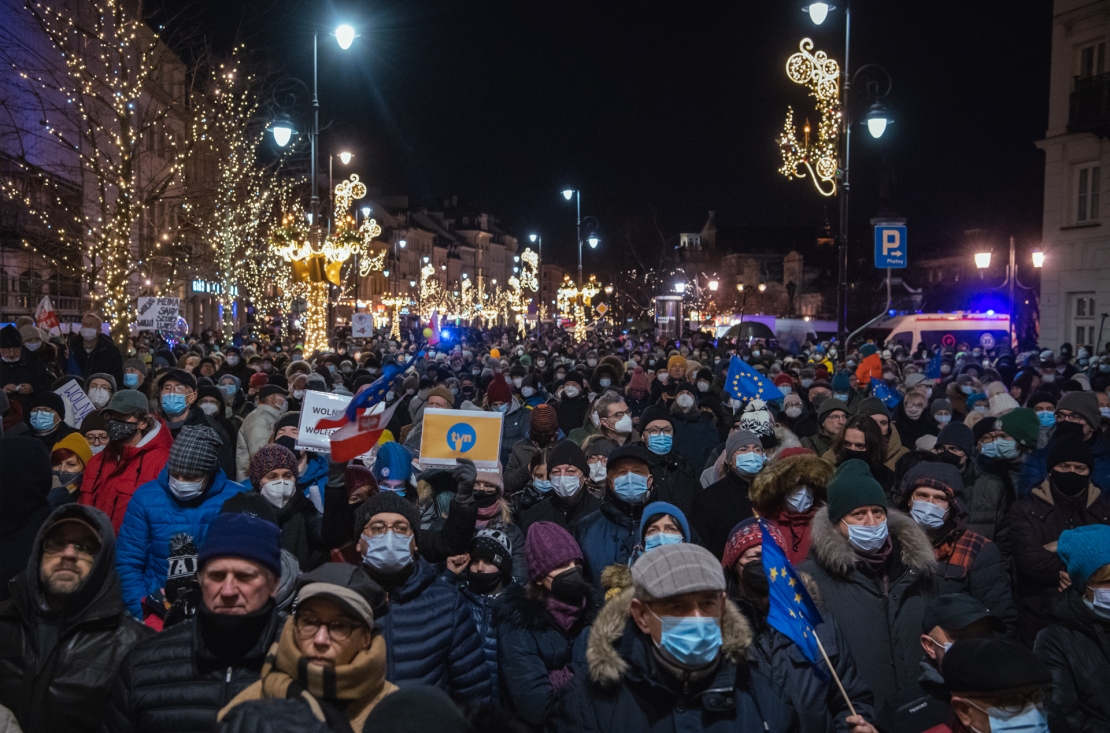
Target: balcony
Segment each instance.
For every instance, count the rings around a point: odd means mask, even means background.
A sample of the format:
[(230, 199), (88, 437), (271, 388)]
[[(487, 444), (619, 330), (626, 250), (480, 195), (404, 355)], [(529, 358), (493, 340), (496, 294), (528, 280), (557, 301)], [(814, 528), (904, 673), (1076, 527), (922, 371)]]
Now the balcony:
[(1070, 95), (1069, 104), (1068, 133), (1090, 132), (1102, 137), (1110, 136), (1110, 73), (1086, 77), (1075, 77), (1075, 89)]

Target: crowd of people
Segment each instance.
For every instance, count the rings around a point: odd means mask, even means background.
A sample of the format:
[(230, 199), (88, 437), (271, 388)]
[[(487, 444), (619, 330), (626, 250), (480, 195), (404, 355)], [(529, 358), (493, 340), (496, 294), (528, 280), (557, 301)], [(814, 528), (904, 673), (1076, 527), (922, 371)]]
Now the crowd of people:
[[(5, 733), (267, 731), (749, 731), (753, 733), (1052, 733), (1110, 730), (1110, 354), (1084, 348), (1020, 353), (959, 343), (950, 348), (807, 342), (797, 354), (760, 340), (735, 342), (697, 331), (666, 343), (651, 333), (594, 334), (582, 342), (550, 326), (532, 333), (454, 328), (432, 344), (417, 330), (401, 338), (337, 339), (320, 354), (270, 333), (188, 336), (144, 332), (116, 345), (91, 312), (69, 337), (50, 336), (27, 319), (0, 329), (0, 728)], [(301, 408), (312, 391), (351, 396), (383, 384), (393, 418), (372, 451), (345, 463), (300, 443)], [(424, 413), (429, 408), (500, 413), (500, 464), (431, 468), (420, 461)], [(774, 620), (771, 585), (787, 568), (763, 565), (764, 542), (778, 546), (819, 611), (817, 660)], [(737, 356), (756, 373), (762, 392), (744, 393), (726, 378)], [(96, 409), (78, 419), (62, 394), (75, 383)]]

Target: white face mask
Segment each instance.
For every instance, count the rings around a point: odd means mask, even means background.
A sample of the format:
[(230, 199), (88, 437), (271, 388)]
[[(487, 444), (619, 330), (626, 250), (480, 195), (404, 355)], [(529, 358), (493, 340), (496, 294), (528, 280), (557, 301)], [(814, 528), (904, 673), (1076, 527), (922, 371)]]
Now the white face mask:
[(812, 490), (808, 487), (802, 486), (795, 489), (786, 495), (785, 501), (795, 513), (805, 513), (812, 506), (813, 500)]
[(920, 418), (924, 410), (924, 406), (905, 406), (904, 410), (907, 416), (911, 419), (916, 419)]
[(261, 487), (260, 492), (271, 504), (277, 508), (283, 507), (289, 500), (295, 491), (296, 486), (294, 481), (287, 479), (282, 479), (268, 482)]
[(701, 381), (697, 383), (697, 388), (700, 392), (704, 393), (708, 391), (710, 386), (708, 382)]
[(790, 406), (785, 409), (786, 415), (791, 418), (796, 418), (800, 416), (802, 412), (802, 406)]
[(680, 409), (687, 410), (694, 406), (694, 398), (686, 393), (682, 393), (675, 399)]
[(579, 490), (581, 486), (581, 477), (575, 476), (564, 475), (550, 477), (554, 492), (558, 496), (565, 499), (573, 497)]
[(657, 374), (657, 378), (661, 384), (666, 384), (669, 378), (669, 374), (666, 372), (661, 372)]
[(519, 388), (522, 386), (523, 379), (519, 377), (514, 377), (512, 381), (514, 387)]
[(596, 483), (603, 482), (607, 476), (607, 465), (599, 461), (590, 465), (590, 480)]
[(92, 340), (96, 338), (98, 334), (97, 329), (93, 328), (81, 328), (80, 333), (83, 339), (88, 340)]
[(621, 434), (629, 434), (632, 430), (632, 421), (630, 415), (625, 415), (617, 421), (613, 427), (614, 431)]
[(293, 395), (294, 399), (302, 400), (304, 396), (305, 390), (301, 389), (299, 390), (294, 390)]
[(200, 408), (204, 414), (211, 417), (215, 415), (219, 411), (219, 406), (213, 403), (209, 402), (205, 402), (200, 405)]
[(101, 388), (93, 388), (89, 390), (88, 395), (89, 399), (96, 408), (100, 408), (107, 404), (111, 396), (108, 390)]
[(574, 399), (580, 394), (580, 390), (575, 386), (571, 385), (564, 388), (564, 395), (569, 399)]
[(204, 488), (205, 480), (203, 479), (196, 481), (183, 481), (170, 476), (168, 480), (168, 485), (170, 490), (176, 498), (182, 501), (188, 501), (194, 499), (202, 493)]

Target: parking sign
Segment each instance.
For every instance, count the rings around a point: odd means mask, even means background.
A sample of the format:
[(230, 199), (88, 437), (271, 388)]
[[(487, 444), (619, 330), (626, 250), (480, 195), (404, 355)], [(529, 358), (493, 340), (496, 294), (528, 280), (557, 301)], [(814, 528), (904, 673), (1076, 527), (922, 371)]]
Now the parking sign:
[(906, 268), (908, 258), (906, 238), (908, 229), (904, 226), (875, 225), (875, 268)]

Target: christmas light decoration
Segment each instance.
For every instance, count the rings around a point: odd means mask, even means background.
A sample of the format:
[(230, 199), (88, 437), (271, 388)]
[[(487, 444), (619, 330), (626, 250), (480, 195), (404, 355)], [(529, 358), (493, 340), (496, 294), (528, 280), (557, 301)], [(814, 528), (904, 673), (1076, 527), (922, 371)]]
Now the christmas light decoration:
[(820, 114), (816, 140), (811, 140), (808, 122), (805, 127), (804, 143), (797, 140), (792, 107), (788, 110), (779, 144), (783, 162), (779, 172), (790, 178), (805, 178), (808, 173), (818, 192), (825, 196), (833, 196), (837, 190), (837, 153), (842, 113), (839, 96), (839, 64), (822, 51), (811, 53), (813, 42), (807, 38), (801, 41), (798, 52), (790, 56), (786, 65), (787, 76), (795, 83), (808, 87)]

